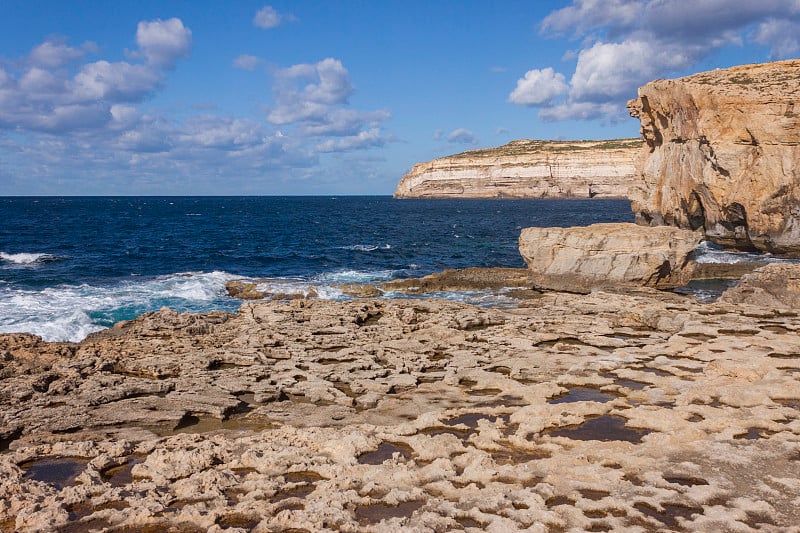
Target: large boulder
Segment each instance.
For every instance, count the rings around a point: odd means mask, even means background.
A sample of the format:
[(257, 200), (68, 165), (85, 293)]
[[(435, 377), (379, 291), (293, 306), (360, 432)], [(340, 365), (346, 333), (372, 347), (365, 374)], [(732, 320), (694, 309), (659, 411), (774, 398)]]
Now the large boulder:
[(708, 239), (728, 247), (800, 254), (800, 107), (795, 107), (800, 96), (800, 59), (706, 72), (678, 79), (654, 81), (639, 89), (638, 97), (627, 104), (631, 115), (641, 120), (641, 132), (645, 142), (637, 162), (637, 170), (642, 184), (630, 192), (637, 223), (651, 225), (671, 225), (694, 230), (702, 227)]
[(691, 252), (697, 247), (702, 237), (699, 233), (666, 226), (649, 228), (630, 223), (606, 223), (581, 227), (559, 228), (524, 228), (520, 236), (520, 252), (531, 271), (531, 277), (535, 288), (584, 293), (589, 292), (594, 288), (625, 284), (662, 288), (668, 288), (684, 285), (691, 279), (692, 269)]
[(726, 290), (720, 298), (720, 302), (735, 303), (742, 303), (771, 308), (787, 308), (796, 309), (800, 308), (800, 264), (780, 263), (772, 263), (757, 269), (751, 273), (744, 276), (738, 285)]

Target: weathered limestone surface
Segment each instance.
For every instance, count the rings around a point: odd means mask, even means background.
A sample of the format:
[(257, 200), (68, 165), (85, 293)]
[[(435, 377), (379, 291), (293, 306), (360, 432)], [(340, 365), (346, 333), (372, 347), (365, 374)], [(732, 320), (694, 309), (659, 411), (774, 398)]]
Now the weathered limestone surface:
[(699, 305), (689, 298), (643, 289), (636, 294), (546, 294), (510, 310), (487, 309), (441, 300), (294, 301), (245, 303), (238, 314), (188, 315), (164, 310), (115, 327), (76, 344), (45, 343), (30, 335), (0, 335), (0, 530), (5, 531), (447, 531), (461, 529), (469, 531), (798, 531), (800, 496), (800, 319), (795, 312), (727, 304)]
[(637, 161), (637, 172), (642, 185), (631, 191), (632, 206), (638, 223), (655, 225), (666, 224), (692, 229), (703, 228), (709, 239), (726, 246), (783, 253), (800, 253), (800, 125), (796, 105), (800, 98), (800, 59), (705, 72), (680, 79), (654, 81), (639, 89), (639, 97), (627, 103), (632, 116), (640, 119), (642, 134), (646, 142)]
[(401, 198), (626, 198), (635, 178), (634, 161), (642, 142), (639, 138), (601, 141), (557, 141), (517, 140), (501, 147), (470, 151), (415, 165), (400, 181), (393, 196)]
[(630, 284), (660, 288), (674, 287), (684, 285), (691, 279), (693, 270), (689, 255), (699, 244), (701, 237), (700, 233), (668, 227), (648, 228), (629, 223), (605, 223), (581, 227), (559, 228), (523, 228), (519, 238), (520, 252), (531, 271), (531, 277), (535, 288), (583, 293), (590, 292), (593, 288), (619, 284)]
[(773, 263), (759, 268), (751, 273), (744, 276), (738, 285), (725, 291), (721, 297), (722, 301), (733, 303), (744, 303), (774, 308), (795, 309), (800, 309), (800, 265), (794, 264)]

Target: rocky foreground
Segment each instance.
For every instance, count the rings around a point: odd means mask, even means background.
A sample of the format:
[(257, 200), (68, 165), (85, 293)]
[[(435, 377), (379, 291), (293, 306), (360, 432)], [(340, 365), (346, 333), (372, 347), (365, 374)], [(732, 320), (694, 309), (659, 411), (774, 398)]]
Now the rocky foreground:
[(641, 139), (618, 139), (599, 141), (561, 141), (517, 140), (501, 147), (469, 151), (416, 165), (400, 181), (393, 196), (401, 198), (627, 198), (629, 189), (635, 184), (634, 160), (642, 144)]
[(624, 293), (534, 294), (514, 309), (485, 309), (442, 300), (391, 300), (246, 302), (237, 314), (188, 315), (162, 310), (91, 336), (80, 344), (46, 343), (30, 335), (0, 335), (0, 445), (0, 531), (496, 531), (800, 531), (800, 317), (794, 310), (722, 303), (703, 305), (688, 297), (642, 289)]

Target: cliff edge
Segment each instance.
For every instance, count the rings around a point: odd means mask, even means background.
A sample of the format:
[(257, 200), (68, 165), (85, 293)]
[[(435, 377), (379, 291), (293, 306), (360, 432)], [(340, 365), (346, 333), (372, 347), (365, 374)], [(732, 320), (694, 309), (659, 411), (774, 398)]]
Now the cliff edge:
[(800, 253), (800, 131), (798, 119), (800, 96), (800, 59), (744, 66), (701, 73), (679, 79), (654, 81), (639, 89), (638, 97), (627, 104), (631, 115), (640, 120), (644, 144), (637, 162), (640, 185), (631, 190), (632, 207), (638, 223), (649, 225), (671, 225), (691, 229), (703, 228), (708, 239), (725, 246), (781, 253)]
[(587, 198), (591, 197), (626, 198), (635, 180), (635, 158), (642, 144), (641, 138), (596, 141), (562, 141), (516, 140), (500, 147), (470, 151), (417, 164), (401, 180), (394, 194), (395, 198)]

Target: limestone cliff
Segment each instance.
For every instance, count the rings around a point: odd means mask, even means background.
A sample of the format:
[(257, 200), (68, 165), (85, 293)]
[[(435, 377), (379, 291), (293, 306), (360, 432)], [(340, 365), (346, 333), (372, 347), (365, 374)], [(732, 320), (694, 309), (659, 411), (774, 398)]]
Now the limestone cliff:
[(401, 180), (393, 196), (399, 198), (565, 198), (609, 197), (625, 198), (634, 181), (634, 161), (642, 142), (639, 138), (601, 141), (561, 141), (517, 140), (501, 147), (470, 151), (415, 165)]
[(800, 99), (800, 59), (705, 72), (680, 79), (654, 81), (639, 89), (638, 98), (627, 103), (631, 115), (640, 119), (645, 144), (636, 163), (641, 186), (631, 190), (632, 207), (638, 223), (654, 225), (666, 224), (692, 229), (703, 228), (709, 239), (726, 246), (783, 253), (800, 253), (800, 131), (796, 104)]

